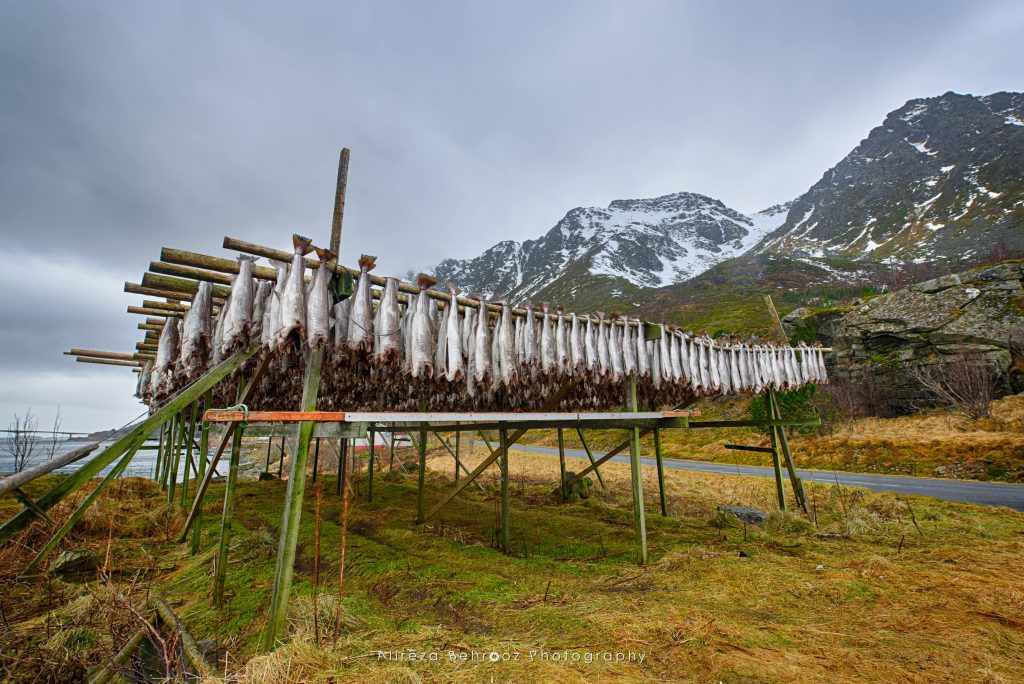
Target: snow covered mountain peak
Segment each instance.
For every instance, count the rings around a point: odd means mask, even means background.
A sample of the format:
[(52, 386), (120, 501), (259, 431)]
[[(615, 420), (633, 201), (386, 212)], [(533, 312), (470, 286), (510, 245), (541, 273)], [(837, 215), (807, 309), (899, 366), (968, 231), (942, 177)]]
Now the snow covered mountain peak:
[(697, 193), (680, 192), (653, 198), (615, 200), (606, 207), (582, 207), (571, 210), (541, 238), (520, 243), (504, 240), (474, 259), (442, 261), (433, 271), (442, 282), (451, 281), (487, 297), (506, 296), (515, 301), (532, 297), (551, 289), (559, 280), (589, 277), (622, 279), (640, 288), (654, 288), (681, 282), (698, 275), (721, 261), (741, 254), (783, 223), (789, 205), (779, 205), (755, 214), (747, 215), (728, 207), (722, 201)]

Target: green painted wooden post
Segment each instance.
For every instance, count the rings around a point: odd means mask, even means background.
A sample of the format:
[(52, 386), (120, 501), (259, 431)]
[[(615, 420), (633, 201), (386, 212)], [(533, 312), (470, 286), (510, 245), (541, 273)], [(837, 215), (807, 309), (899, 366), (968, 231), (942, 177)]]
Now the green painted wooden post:
[(144, 441), (143, 436), (129, 449), (118, 463), (113, 467), (99, 484), (85, 499), (63, 525), (37, 554), (22, 573), (22, 576), (31, 575), (73, 527), (98, 497), (105, 487), (119, 475), (128, 465)]
[(457, 485), (459, 480), (461, 463), (460, 462), (460, 451), (461, 431), (457, 430), (455, 434), (455, 449), (454, 453), (455, 459), (455, 469), (454, 480)]
[[(236, 369), (259, 349), (260, 345), (256, 344), (249, 348), (239, 351), (208, 372), (193, 384), (184, 389), (165, 404), (151, 413), (142, 423), (110, 445), (80, 468), (59, 482), (35, 501), (35, 505), (42, 510), (48, 510), (63, 498), (80, 487), (124, 454), (141, 435), (143, 439)], [(35, 519), (35, 513), (24, 509), (0, 526), (0, 543), (5, 542)]]
[(557, 432), (557, 437), (559, 454), (560, 470), (560, 486), (561, 498), (564, 503), (567, 499), (566, 480), (566, 472), (565, 451), (563, 429), (558, 427)]
[(425, 479), (426, 457), (427, 428), (425, 424), (421, 426), (418, 444), (417, 444), (419, 460), (418, 487), (417, 511), (416, 524), (422, 524), (425, 519)]
[(189, 477), (190, 471), (193, 467), (193, 454), (194, 436), (199, 404), (197, 401), (193, 403), (188, 432), (187, 439), (186, 458), (185, 462), (180, 504), (184, 510), (188, 504), (188, 493)]
[(167, 501), (168, 505), (173, 504), (176, 490), (176, 481), (180, 466), (181, 455), (186, 429), (186, 422), (183, 410), (179, 415), (177, 436), (175, 440), (175, 446), (169, 476)]
[[(298, 435), (287, 488), (275, 574), (274, 586), (267, 626), (261, 644), (264, 651), (271, 651), (284, 635), (287, 624), (287, 613), (302, 511), (302, 506), (310, 443), (315, 425), (312, 421), (303, 421), (298, 424)], [(301, 407), (302, 411), (316, 411), (324, 350), (322, 345), (310, 351), (306, 367)]]
[[(211, 408), (211, 392), (207, 391), (203, 399), (203, 406), (204, 416), (201, 423), (200, 447), (198, 457), (198, 483), (202, 483), (205, 478), (209, 440), (209, 423), (205, 418), (205, 411)], [(201, 499), (193, 522), (191, 548), (192, 555), (198, 554), (200, 546), (201, 511), (202, 505)], [(201, 486), (197, 486), (196, 498), (202, 498), (204, 491)]]
[(224, 587), (227, 569), (235, 493), (240, 457), (242, 436), (244, 425), (238, 424), (234, 430), (226, 484), (220, 531), (218, 553), (216, 561), (212, 602), (214, 607), (219, 610), (224, 607)]
[(153, 476), (154, 481), (159, 482), (161, 463), (161, 459), (164, 446), (165, 432), (165, 425), (161, 425), (160, 429), (160, 433)]
[[(788, 472), (797, 502), (805, 514), (810, 512), (808, 506), (802, 480), (797, 474), (785, 431), (785, 428), (779, 426), (778, 431), (779, 443), (786, 468)], [(782, 419), (781, 413), (778, 402), (777, 396), (773, 393), (771, 399), (772, 417), (778, 420)]]
[(503, 426), (499, 431), (499, 439), (501, 452), (500, 459), (501, 483), (501, 503), (500, 536), (499, 542), (502, 551), (507, 554), (510, 552), (510, 521), (509, 498), (509, 446), (507, 429)]
[(368, 453), (368, 468), (367, 491), (367, 501), (372, 503), (373, 491), (374, 465), (375, 455), (375, 431), (370, 428), (368, 435), (369, 452)]
[(654, 428), (654, 445), (656, 457), (657, 469), (659, 488), (661, 512), (661, 516), (668, 516), (665, 489), (663, 458), (661, 444), (661, 433), (660, 428)]
[[(777, 496), (780, 510), (785, 511), (787, 510), (786, 498), (782, 471), (777, 432), (778, 428), (770, 425), (769, 430), (771, 440), (771, 444), (773, 463), (777, 492)], [(773, 390), (769, 388), (766, 395), (766, 400), (770, 407), (773, 401)]]
[(173, 452), (173, 448), (179, 417), (179, 413), (175, 413), (167, 423), (167, 434), (162, 462), (162, 468), (159, 482), (162, 490), (166, 490), (168, 473), (170, 469), (170, 464)]
[(577, 432), (583, 447), (593, 468), (593, 471), (596, 475), (603, 489), (607, 489), (606, 485), (600, 472), (599, 468), (596, 467), (596, 462), (594, 457), (585, 438), (581, 428), (577, 427)]
[[(633, 505), (633, 513), (638, 555), (638, 562), (642, 565), (647, 563), (647, 545), (641, 462), (640, 457), (640, 437), (638, 428), (630, 428), (630, 457)], [(629, 412), (638, 412), (637, 392), (635, 380), (629, 382)]]

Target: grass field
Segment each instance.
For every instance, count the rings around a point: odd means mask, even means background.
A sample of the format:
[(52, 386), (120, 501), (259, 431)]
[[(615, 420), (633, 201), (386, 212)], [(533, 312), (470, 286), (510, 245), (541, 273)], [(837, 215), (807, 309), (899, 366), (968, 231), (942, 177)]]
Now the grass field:
[[(331, 474), (322, 478), (320, 587), (313, 611), (315, 488), (308, 488), (297, 562), (288, 642), (270, 654), (256, 654), (257, 637), (266, 620), (285, 482), (244, 483), (239, 486), (227, 584), (230, 605), (221, 613), (209, 609), (210, 577), (223, 488), (214, 484), (206, 502), (201, 551), (195, 558), (173, 541), (182, 517), (147, 480), (127, 479), (113, 486), (77, 527), (65, 547), (89, 549), (112, 570), (108, 580), (75, 581), (59, 577), (19, 583), (13, 578), (46, 536), (37, 525), (0, 550), (1, 664), (10, 681), (77, 681), (87, 666), (111, 654), (140, 623), (126, 606), (143, 605), (150, 594), (167, 598), (197, 639), (216, 641), (218, 666), (237, 682), (360, 681), (694, 681), (757, 682), (816, 681), (1021, 681), (1024, 673), (1024, 515), (1011, 511), (810, 484), (811, 516), (772, 514), (764, 525), (746, 525), (715, 510), (722, 504), (774, 509), (771, 480), (671, 471), (666, 474), (669, 517), (659, 516), (656, 474), (644, 471), (650, 557), (647, 567), (636, 566), (627, 466), (608, 463), (603, 469), (608, 490), (595, 486), (589, 499), (562, 504), (553, 494), (558, 477), (557, 460), (514, 452), (511, 465), (513, 554), (507, 557), (493, 548), (498, 511), (496, 469), (481, 477), (484, 492), (470, 486), (435, 521), (416, 527), (416, 473), (377, 473), (374, 503), (364, 502), (365, 472), (356, 478), (350, 511), (341, 620), (336, 622), (341, 507)], [(451, 486), (452, 460), (434, 450), (428, 462), (428, 505)], [(5, 518), (17, 505), (4, 497), (0, 510)], [(71, 512), (67, 503), (52, 512), (57, 521)], [(485, 453), (479, 448), (466, 458), (471, 467)]]
[[(1024, 482), (1024, 395), (1014, 395), (992, 402), (990, 418), (970, 421), (944, 413), (922, 414), (893, 418), (861, 418), (838, 424), (831, 434), (796, 434), (789, 438), (797, 467), (852, 472), (868, 472), (964, 479)], [(663, 454), (670, 458), (772, 466), (771, 455), (724, 449), (724, 443), (769, 446), (767, 434), (748, 428), (730, 428), (709, 430), (673, 430), (662, 432)], [(747, 402), (704, 400), (694, 407), (702, 410), (702, 419), (740, 419), (749, 417)], [(588, 446), (599, 451), (615, 447), (624, 440), (622, 430), (588, 431)], [(554, 431), (534, 431), (526, 437), (531, 444), (554, 446), (558, 443)], [(571, 448), (582, 448), (575, 431), (565, 431), (566, 445)], [(653, 436), (642, 440), (644, 454), (653, 453)]]

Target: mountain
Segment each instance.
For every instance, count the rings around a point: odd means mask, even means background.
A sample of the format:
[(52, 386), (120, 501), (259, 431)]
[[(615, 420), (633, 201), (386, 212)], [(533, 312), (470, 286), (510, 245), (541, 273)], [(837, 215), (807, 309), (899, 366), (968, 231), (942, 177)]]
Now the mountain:
[(784, 221), (789, 205), (778, 205), (752, 215), (743, 214), (710, 197), (694, 193), (682, 192), (651, 199), (615, 200), (606, 208), (577, 208), (570, 211), (555, 226), (537, 240), (499, 242), (476, 258), (463, 260), (447, 259), (432, 270), (440, 282), (455, 282), (464, 290), (488, 297), (506, 297), (515, 302), (528, 298), (573, 303), (578, 310), (613, 300), (627, 301), (642, 296), (644, 291), (682, 282), (725, 260), (744, 253)]
[(780, 311), (899, 286), (901, 281), (930, 278), (959, 264), (977, 264), (1024, 252), (1024, 94), (1003, 92), (981, 97), (948, 93), (938, 97), (911, 100), (890, 114), (852, 151), (798, 199), (749, 216), (714, 199), (693, 193), (682, 192), (651, 199), (617, 200), (605, 208), (576, 208), (538, 240), (500, 242), (474, 259), (444, 261), (432, 271), (442, 283), (451, 281), (481, 296), (560, 303), (582, 312), (614, 308), (710, 331), (736, 331), (768, 327), (763, 294), (772, 294)]
[(754, 252), (913, 262), (964, 258), (986, 253), (996, 245), (1009, 250), (1024, 249), (1024, 94), (1003, 92), (981, 97), (948, 93), (938, 97), (911, 100), (890, 114), (860, 144), (793, 203), (784, 223), (755, 248)]

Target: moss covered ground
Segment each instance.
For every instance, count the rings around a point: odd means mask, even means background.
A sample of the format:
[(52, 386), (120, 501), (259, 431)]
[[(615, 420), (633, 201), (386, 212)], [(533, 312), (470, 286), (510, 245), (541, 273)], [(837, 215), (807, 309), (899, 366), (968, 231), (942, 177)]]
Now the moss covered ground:
[[(285, 481), (241, 483), (236, 504), (225, 610), (210, 609), (209, 588), (223, 486), (215, 483), (207, 499), (198, 556), (174, 542), (183, 517), (148, 480), (126, 478), (104, 494), (62, 547), (88, 549), (107, 572), (19, 581), (13, 578), (46, 536), (39, 522), (2, 550), (0, 666), (10, 681), (75, 681), (127, 639), (140, 622), (128, 608), (156, 595), (169, 601), (230, 682), (483, 681), (714, 681), (737, 682), (834, 681), (1020, 681), (1024, 676), (1024, 516), (1018, 512), (810, 484), (811, 514), (771, 514), (763, 525), (746, 525), (716, 509), (729, 503), (773, 511), (773, 484), (770, 480), (672, 471), (665, 474), (669, 517), (659, 515), (657, 480), (652, 468), (643, 471), (651, 560), (642, 568), (636, 562), (627, 466), (609, 463), (602, 470), (609, 488), (593, 487), (590, 498), (563, 503), (556, 495), (557, 459), (512, 453), (512, 554), (495, 549), (498, 504), (496, 468), (481, 476), (482, 491), (470, 486), (434, 520), (415, 526), (416, 472), (377, 472), (372, 503), (365, 502), (366, 470), (355, 477), (348, 523), (345, 577), (340, 609), (337, 604), (342, 511), (333, 473), (320, 477), (320, 583), (313, 606), (316, 489), (306, 491), (287, 642), (269, 654), (257, 653), (258, 634), (266, 623)], [(444, 451), (429, 452), (426, 502), (436, 502), (451, 486), (453, 462)], [(485, 455), (480, 447), (465, 455), (470, 468)], [(5, 518), (18, 504), (3, 497), (0, 512)], [(66, 503), (51, 512), (57, 521), (72, 510)]]

